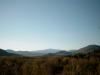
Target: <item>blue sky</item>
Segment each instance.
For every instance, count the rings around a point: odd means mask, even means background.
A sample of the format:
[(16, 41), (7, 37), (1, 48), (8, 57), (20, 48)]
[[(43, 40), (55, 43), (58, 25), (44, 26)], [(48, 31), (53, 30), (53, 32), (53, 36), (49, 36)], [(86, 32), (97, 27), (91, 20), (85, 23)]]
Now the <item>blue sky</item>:
[(100, 45), (100, 0), (0, 0), (0, 48), (6, 49), (23, 50), (38, 50), (50, 48), (59, 49), (63, 49), (68, 50), (73, 49), (77, 49), (90, 44), (96, 44)]

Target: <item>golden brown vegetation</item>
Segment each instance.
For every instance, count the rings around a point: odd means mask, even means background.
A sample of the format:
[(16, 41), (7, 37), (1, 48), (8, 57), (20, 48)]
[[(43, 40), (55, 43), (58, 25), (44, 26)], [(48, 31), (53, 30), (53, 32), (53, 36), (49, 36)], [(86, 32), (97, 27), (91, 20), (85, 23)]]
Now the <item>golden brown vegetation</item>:
[(70, 57), (71, 56), (67, 57), (62, 56), (56, 57), (56, 56), (54, 57), (0, 57), (0, 75), (100, 75), (100, 58), (98, 57), (93, 56), (89, 57), (80, 57), (76, 56)]

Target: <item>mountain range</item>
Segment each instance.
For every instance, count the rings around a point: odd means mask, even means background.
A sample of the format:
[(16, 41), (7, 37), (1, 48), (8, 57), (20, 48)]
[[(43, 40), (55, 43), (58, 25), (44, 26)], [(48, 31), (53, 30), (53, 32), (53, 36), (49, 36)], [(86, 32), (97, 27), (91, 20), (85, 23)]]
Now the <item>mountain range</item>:
[(43, 50), (31, 51), (16, 51), (9, 49), (5, 50), (10, 53), (19, 54), (19, 55), (28, 56), (40, 56), (50, 53), (55, 53), (63, 50), (53, 49), (47, 49)]
[(56, 49), (47, 49), (43, 50), (31, 51), (16, 51), (8, 49), (6, 50), (0, 49), (0, 56), (20, 56), (18, 55), (25, 56), (32, 56), (30, 57), (35, 56), (64, 56), (71, 55), (80, 54), (78, 53), (83, 54), (94, 53), (99, 52), (100, 54), (100, 46), (98, 45), (88, 45), (88, 46), (81, 48), (77, 50), (68, 50), (70, 51)]

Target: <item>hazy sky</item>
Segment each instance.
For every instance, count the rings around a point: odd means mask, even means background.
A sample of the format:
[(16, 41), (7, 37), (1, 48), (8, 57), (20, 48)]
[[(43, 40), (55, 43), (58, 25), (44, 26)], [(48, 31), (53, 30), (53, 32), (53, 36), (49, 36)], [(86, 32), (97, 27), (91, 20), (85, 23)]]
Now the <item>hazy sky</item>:
[(59, 49), (67, 49), (65, 50), (73, 49), (77, 49), (84, 46), (91, 44), (96, 44), (100, 45), (100, 0), (0, 0), (0, 48), (6, 49), (25, 50), (37, 50), (50, 48)]

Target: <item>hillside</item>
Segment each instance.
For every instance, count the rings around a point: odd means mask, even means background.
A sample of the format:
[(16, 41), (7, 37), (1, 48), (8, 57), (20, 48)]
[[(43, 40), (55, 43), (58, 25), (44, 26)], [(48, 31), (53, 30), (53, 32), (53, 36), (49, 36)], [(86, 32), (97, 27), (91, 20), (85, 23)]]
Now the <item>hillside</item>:
[(0, 49), (0, 56), (20, 56), (17, 54), (9, 53), (2, 49)]
[(100, 46), (98, 45), (88, 45), (88, 46), (81, 48), (75, 52), (84, 54), (91, 53), (100, 52)]

